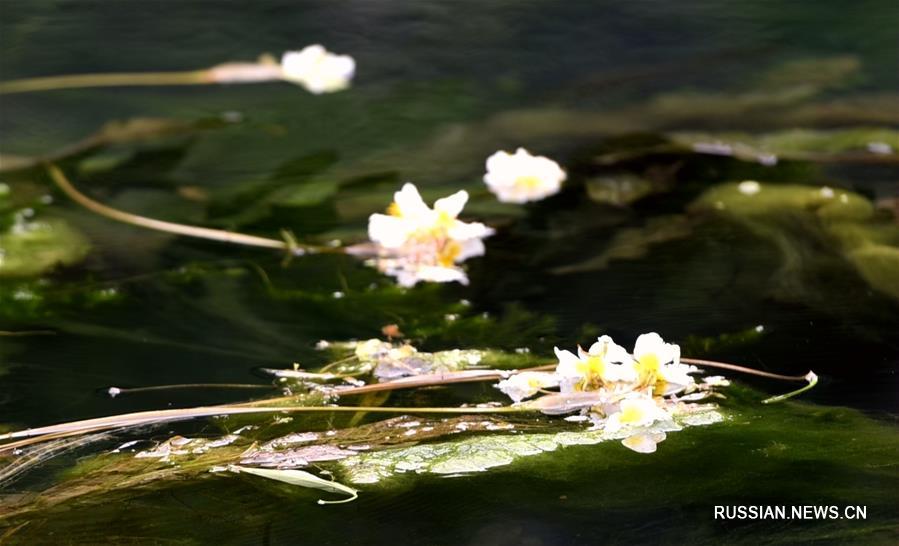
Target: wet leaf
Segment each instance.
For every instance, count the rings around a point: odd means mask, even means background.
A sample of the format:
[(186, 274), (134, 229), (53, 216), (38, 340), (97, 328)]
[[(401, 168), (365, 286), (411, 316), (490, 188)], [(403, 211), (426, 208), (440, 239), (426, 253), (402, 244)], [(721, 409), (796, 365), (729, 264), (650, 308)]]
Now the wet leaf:
[(284, 470), (256, 468), (232, 465), (227, 468), (232, 472), (249, 474), (302, 487), (313, 488), (335, 493), (347, 494), (349, 498), (339, 501), (327, 501), (319, 499), (317, 504), (334, 504), (354, 501), (358, 496), (358, 491), (354, 489), (334, 481), (324, 480), (310, 473), (300, 470)]
[(86, 256), (90, 249), (89, 243), (81, 233), (61, 219), (52, 219), (30, 220), (21, 218), (0, 235), (0, 277), (24, 277), (40, 275), (59, 266), (66, 266), (78, 263)]
[[(550, 433), (536, 433), (481, 435), (453, 442), (431, 443), (406, 448), (362, 453), (354, 457), (341, 460), (339, 464), (347, 480), (353, 483), (373, 483), (404, 473), (452, 475), (486, 471), (494, 467), (508, 465), (522, 458), (541, 454), (570, 446), (599, 444), (606, 441), (626, 439), (635, 432), (627, 429), (610, 434), (603, 430), (581, 430)], [(725, 419), (724, 414), (710, 406), (688, 413), (684, 413), (677, 417), (678, 423), (658, 423), (641, 432), (656, 433), (681, 430), (683, 426), (697, 426), (718, 423)]]
[(656, 191), (651, 181), (631, 174), (620, 174), (591, 178), (585, 182), (587, 193), (590, 199), (597, 202), (621, 206), (630, 204)]
[(835, 130), (793, 130), (755, 135), (743, 133), (670, 133), (673, 141), (697, 152), (734, 157), (743, 160), (767, 164), (774, 164), (780, 159), (823, 161), (845, 160), (899, 162), (899, 130), (872, 127)]

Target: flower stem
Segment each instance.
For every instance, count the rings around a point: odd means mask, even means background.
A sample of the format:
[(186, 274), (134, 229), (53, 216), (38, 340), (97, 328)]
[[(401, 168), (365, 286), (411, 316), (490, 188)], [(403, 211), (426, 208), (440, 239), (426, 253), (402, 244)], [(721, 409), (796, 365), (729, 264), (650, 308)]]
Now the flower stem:
[(216, 83), (209, 69), (190, 71), (170, 72), (132, 73), (106, 74), (87, 74), (41, 77), (21, 79), (0, 83), (0, 94), (9, 94), (78, 88), (126, 86), (196, 85)]
[(358, 412), (420, 414), (492, 414), (530, 412), (535, 410), (527, 406), (516, 406), (488, 407), (395, 407), (357, 406), (214, 406), (166, 410), (147, 411), (83, 420), (0, 434), (0, 441), (28, 438), (28, 440), (0, 445), (0, 453), (16, 449), (47, 439), (56, 439), (81, 434), (87, 432), (96, 432), (129, 426), (140, 426), (203, 417), (244, 414), (273, 413), (307, 413)]
[(806, 381), (811, 373), (799, 376), (790, 376), (772, 373), (738, 365), (708, 360), (682, 357), (680, 360), (685, 363), (700, 366), (726, 369), (752, 375), (774, 379), (789, 381)]
[(192, 226), (148, 218), (118, 210), (93, 200), (76, 189), (60, 168), (53, 164), (47, 164), (46, 168), (51, 179), (71, 199), (87, 209), (102, 216), (121, 222), (153, 230), (180, 235), (235, 244), (288, 251), (292, 255), (302, 255), (307, 253), (342, 252), (340, 247), (329, 247), (302, 245), (293, 240), (279, 240), (215, 229)]
[(762, 400), (762, 404), (768, 404), (780, 402), (796, 396), (809, 390), (816, 386), (818, 379), (817, 375), (813, 372), (809, 371), (804, 377), (808, 384), (797, 390), (784, 394), (772, 397)]
[(107, 391), (112, 398), (122, 394), (183, 389), (271, 389), (276, 387), (270, 384), (251, 384), (217, 383), (193, 383), (189, 384), (180, 384), (158, 385), (131, 388), (109, 387)]

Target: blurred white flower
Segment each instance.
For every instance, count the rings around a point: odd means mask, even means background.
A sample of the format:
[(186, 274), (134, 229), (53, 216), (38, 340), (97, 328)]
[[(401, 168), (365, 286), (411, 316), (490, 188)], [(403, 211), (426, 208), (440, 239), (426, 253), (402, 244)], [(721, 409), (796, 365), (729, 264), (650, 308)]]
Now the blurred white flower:
[(559, 386), (559, 378), (555, 373), (547, 372), (522, 372), (515, 374), (504, 380), (499, 382), (496, 387), (511, 398), (515, 402), (519, 402), (534, 395), (542, 389)]
[(388, 208), (388, 214), (372, 214), (369, 219), (369, 237), (377, 246), (377, 256), (371, 263), (385, 274), (396, 277), (401, 286), (412, 286), (421, 281), (467, 283), (468, 279), (463, 269), (456, 265), (469, 258), (482, 255), (485, 249), (482, 239), (493, 234), (494, 230), (479, 222), (467, 223), (456, 219), (469, 198), (464, 190), (436, 201), (433, 209), (424, 203), (415, 185), (407, 182), (400, 191), (395, 193), (394, 201)]
[(573, 390), (594, 390), (613, 383), (635, 381), (637, 377), (632, 358), (623, 347), (619, 346), (608, 336), (602, 336), (586, 351), (579, 347), (577, 356), (566, 350), (554, 349), (559, 362), (556, 369), (561, 381), (562, 392), (569, 392)]
[(652, 332), (638, 336), (633, 354), (640, 383), (646, 386), (653, 386), (657, 395), (664, 395), (679, 391), (696, 381), (687, 374), (698, 371), (695, 367), (680, 364), (680, 347), (675, 344), (665, 343), (658, 333)]
[(519, 148), (514, 155), (503, 151), (498, 151), (487, 159), (484, 180), (490, 191), (494, 193), (501, 202), (522, 204), (526, 202), (541, 200), (560, 191), (562, 182), (566, 179), (566, 174), (556, 162), (543, 156), (533, 156), (523, 148)]
[(761, 191), (761, 186), (759, 182), (751, 180), (747, 180), (742, 182), (738, 184), (738, 191), (743, 194), (749, 196), (757, 194)]
[(328, 93), (342, 90), (348, 87), (355, 71), (355, 62), (352, 57), (345, 55), (337, 55), (327, 51), (323, 46), (317, 44), (308, 46), (300, 51), (290, 51), (283, 54), (281, 62), (281, 79), (299, 84), (314, 94)]

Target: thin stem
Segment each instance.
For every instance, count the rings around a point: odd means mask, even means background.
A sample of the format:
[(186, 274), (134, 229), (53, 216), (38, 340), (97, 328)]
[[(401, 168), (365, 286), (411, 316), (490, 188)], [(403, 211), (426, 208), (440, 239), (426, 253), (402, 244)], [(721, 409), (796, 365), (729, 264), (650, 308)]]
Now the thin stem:
[[(515, 370), (471, 370), (414, 376), (382, 383), (376, 383), (356, 387), (336, 388), (334, 393), (342, 397), (377, 392), (460, 383), (487, 381), (502, 379), (513, 373), (540, 371), (550, 371), (555, 369), (556, 364), (549, 364)], [(806, 381), (806, 376), (791, 376), (776, 374), (742, 366), (709, 360), (689, 358), (681, 358), (682, 362), (699, 366), (726, 369), (739, 372), (773, 379), (789, 381)], [(239, 406), (251, 406), (291, 400), (294, 396), (286, 396), (276, 398), (237, 404)], [(325, 366), (322, 370), (326, 369), (340, 360)]]
[(818, 382), (818, 377), (815, 373), (810, 371), (804, 378), (808, 383), (808, 384), (797, 390), (784, 394), (772, 397), (762, 400), (762, 404), (768, 404), (780, 402), (796, 396), (809, 390), (816, 386)]
[(118, 210), (93, 200), (76, 189), (61, 170), (55, 164), (47, 164), (46, 168), (53, 182), (69, 197), (82, 206), (102, 216), (118, 221), (153, 230), (228, 243), (290, 251), (295, 254), (300, 255), (309, 252), (342, 252), (340, 248), (299, 245), (293, 242), (289, 243), (285, 241), (215, 229), (191, 226), (158, 220), (137, 215)]
[(187, 85), (200, 85), (216, 83), (209, 69), (191, 71), (142, 73), (96, 74), (85, 74), (27, 78), (0, 83), (0, 94), (9, 94), (64, 89), (95, 87), (136, 86)]
[[(193, 408), (139, 412), (71, 422), (0, 434), (0, 441), (49, 435), (55, 439), (88, 431), (93, 432), (128, 426), (137, 426), (203, 417), (227, 415), (286, 412), (292, 413), (369, 412), (384, 413), (483, 414), (529, 412), (534, 410), (526, 406), (478, 407), (388, 407), (366, 406), (210, 406)], [(0, 446), (0, 452), (8, 451), (12, 446), (8, 444)], [(40, 442), (44, 438), (35, 438)]]
[(682, 357), (680, 362), (701, 366), (731, 370), (752, 375), (774, 379), (789, 381), (807, 381), (808, 374), (799, 376), (791, 376), (776, 374), (742, 366), (703, 359), (687, 358)]
[(57, 332), (50, 330), (30, 330), (28, 331), (0, 331), (0, 336), (13, 337), (31, 336), (46, 335), (55, 335)]
[(191, 384), (181, 384), (159, 385), (129, 388), (109, 387), (108, 394), (113, 397), (123, 394), (158, 391), (184, 389), (272, 389), (274, 385), (252, 384), (207, 383), (195, 383)]

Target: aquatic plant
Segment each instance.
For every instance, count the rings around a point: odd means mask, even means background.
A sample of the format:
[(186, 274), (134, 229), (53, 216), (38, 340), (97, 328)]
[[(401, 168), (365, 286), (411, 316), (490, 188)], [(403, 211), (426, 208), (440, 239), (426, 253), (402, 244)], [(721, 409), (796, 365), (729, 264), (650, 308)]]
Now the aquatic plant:
[(285, 81), (297, 84), (314, 94), (335, 92), (347, 88), (355, 73), (355, 62), (351, 56), (333, 54), (320, 45), (315, 43), (299, 51), (287, 51), (279, 62), (269, 55), (263, 55), (255, 62), (228, 62), (205, 69), (180, 72), (157, 72), (71, 75), (28, 78), (0, 83), (0, 94), (9, 94), (64, 89), (98, 87), (233, 84), (257, 83), (275, 81)]
[[(130, 450), (134, 458), (178, 465), (175, 470), (144, 477), (142, 481), (170, 477), (187, 471), (243, 473), (296, 485), (358, 496), (354, 488), (298, 470), (313, 464), (340, 461), (343, 476), (351, 483), (371, 483), (403, 471), (455, 474), (484, 470), (561, 446), (593, 444), (615, 439), (637, 453), (653, 453), (667, 434), (689, 426), (714, 424), (726, 418), (717, 405), (696, 403), (708, 397), (723, 396), (715, 391), (731, 383), (716, 375), (697, 383), (690, 375), (700, 369), (681, 363), (679, 348), (652, 332), (638, 337), (633, 356), (604, 335), (588, 350), (579, 349), (578, 355), (557, 349), (557, 364), (509, 370), (482, 367), (493, 358), (489, 351), (456, 350), (427, 353), (407, 343), (378, 340), (321, 343), (322, 347), (344, 355), (315, 372), (297, 369), (264, 370), (276, 378), (275, 385), (284, 391), (284, 396), (228, 405), (131, 413), (0, 434), (0, 454), (13, 458), (0, 472), (0, 482), (9, 481), (58, 454), (90, 442), (108, 439), (105, 433), (199, 417), (274, 416), (273, 424), (289, 424), (292, 415), (389, 413), (402, 416), (357, 427), (355, 417), (347, 427), (324, 433), (305, 428), (260, 443), (245, 434), (259, 425), (248, 424), (215, 440), (175, 436), (146, 450)], [(485, 402), (440, 407), (363, 404), (373, 393), (499, 380), (495, 386), (514, 400), (512, 405)], [(777, 398), (785, 399), (815, 385), (813, 372), (801, 377), (780, 376), (724, 363), (685, 359), (701, 366), (716, 367), (793, 381), (806, 380), (807, 387)], [(550, 418), (537, 425), (514, 420), (517, 414), (543, 414)], [(362, 395), (362, 405), (335, 405), (335, 400)], [(157, 386), (148, 388), (207, 388), (216, 384)], [(110, 396), (122, 396), (142, 389), (110, 389)], [(121, 444), (113, 453), (122, 454), (141, 440)], [(63, 496), (94, 492), (94, 487), (76, 488)], [(446, 437), (465, 433), (466, 440), (449, 442)], [(117, 472), (125, 472), (127, 461), (119, 462)], [(244, 388), (249, 385), (217, 385), (224, 388)], [(130, 478), (118, 487), (134, 483)]]

